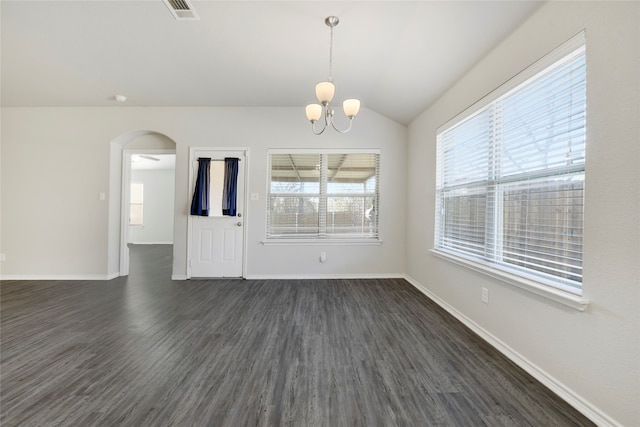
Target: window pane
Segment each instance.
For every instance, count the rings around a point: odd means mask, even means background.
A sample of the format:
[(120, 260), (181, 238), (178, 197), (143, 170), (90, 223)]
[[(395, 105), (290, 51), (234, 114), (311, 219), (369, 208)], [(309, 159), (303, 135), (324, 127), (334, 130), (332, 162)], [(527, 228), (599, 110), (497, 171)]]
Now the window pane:
[(143, 225), (143, 205), (141, 204), (132, 204), (134, 203), (130, 204), (130, 220), (129, 224), (132, 226), (139, 226)]
[(130, 183), (130, 209), (129, 224), (132, 226), (143, 226), (143, 183)]
[(139, 204), (143, 203), (143, 183), (131, 183), (130, 188), (131, 188), (130, 193), (130, 203), (134, 203)]
[(271, 196), (270, 204), (269, 227), (269, 235), (273, 236), (276, 235), (317, 235), (319, 231), (318, 206), (319, 199), (315, 197), (275, 196)]
[(443, 231), (440, 241), (440, 246), (448, 249), (461, 250), (473, 255), (481, 256), (485, 255), (485, 246), (487, 211), (487, 198), (486, 191), (481, 189), (458, 189), (447, 192), (443, 195)]
[(502, 176), (526, 173), (584, 163), (586, 102), (585, 57), (583, 56), (568, 64), (561, 63), (545, 71), (531, 82), (502, 100), (500, 107), (502, 114), (502, 159), (501, 172)]
[(371, 153), (351, 153), (347, 154), (328, 154), (327, 191), (330, 194), (360, 194), (376, 192), (377, 154)]
[(481, 181), (486, 181), (489, 175), (490, 157), (490, 145), (491, 113), (488, 109), (481, 112), (470, 119), (450, 130), (439, 138), (439, 143), (443, 148), (440, 154), (440, 160), (443, 165), (438, 176), (440, 185), (445, 185), (449, 186)]
[(320, 185), (319, 182), (298, 182), (276, 181), (271, 181), (271, 194), (277, 194), (281, 193), (285, 194), (290, 193), (313, 194), (319, 194)]
[(584, 186), (584, 173), (573, 176), (553, 178), (506, 185), (503, 192), (503, 227), (504, 239), (502, 260), (507, 264), (525, 267), (537, 272), (578, 282), (582, 282), (583, 208)]
[(210, 198), (210, 202), (209, 217), (223, 217), (222, 208), (222, 204), (224, 185), (225, 162), (213, 159), (210, 164), (210, 184), (209, 188)]
[(362, 236), (375, 236), (377, 233), (377, 218), (375, 209), (376, 203), (376, 197), (327, 197), (327, 222), (326, 233), (341, 237)]
[(277, 155), (271, 155), (271, 174), (270, 193), (296, 193), (319, 194), (320, 190), (320, 178), (321, 156), (318, 154), (281, 154)]

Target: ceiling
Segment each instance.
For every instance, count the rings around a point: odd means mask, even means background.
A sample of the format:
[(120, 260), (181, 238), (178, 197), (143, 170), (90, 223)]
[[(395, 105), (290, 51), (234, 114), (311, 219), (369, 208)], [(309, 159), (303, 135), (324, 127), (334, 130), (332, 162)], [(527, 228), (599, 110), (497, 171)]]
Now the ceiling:
[(135, 171), (142, 170), (175, 170), (175, 162), (176, 154), (158, 154), (152, 153), (150, 154), (131, 154), (131, 169)]
[[(315, 101), (314, 84), (328, 78), (330, 29), (323, 23), (326, 16), (337, 15), (341, 22), (334, 30), (333, 71), (337, 101), (351, 97), (361, 98), (363, 107), (406, 125), (421, 112), (514, 29), (540, 5), (538, 1), (191, 1), (200, 20), (177, 21), (162, 0), (64, 1), (21, 1), (1, 0), (0, 5), (1, 31), (1, 102), (3, 107), (130, 106), (299, 106), (303, 118), (305, 105)], [(129, 97), (124, 104), (114, 100), (116, 93)]]

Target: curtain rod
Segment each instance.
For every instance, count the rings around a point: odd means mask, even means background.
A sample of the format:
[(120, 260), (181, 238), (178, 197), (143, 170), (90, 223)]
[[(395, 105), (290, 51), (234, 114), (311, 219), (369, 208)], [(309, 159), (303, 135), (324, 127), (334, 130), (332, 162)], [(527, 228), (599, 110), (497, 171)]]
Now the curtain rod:
[[(213, 159), (209, 158), (209, 160), (214, 161), (225, 161), (225, 159)], [(242, 161), (241, 159), (237, 158), (230, 157), (229, 159), (237, 159), (238, 161)], [(201, 159), (199, 156), (198, 160)], [(204, 158), (202, 159), (206, 159), (208, 158)]]

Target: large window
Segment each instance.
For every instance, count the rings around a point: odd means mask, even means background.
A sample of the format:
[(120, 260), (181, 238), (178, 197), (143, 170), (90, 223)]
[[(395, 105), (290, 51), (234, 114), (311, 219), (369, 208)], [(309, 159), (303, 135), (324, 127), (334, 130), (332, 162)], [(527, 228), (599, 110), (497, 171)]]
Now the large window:
[(582, 286), (583, 217), (585, 164), (586, 73), (584, 35), (580, 35), (534, 66), (534, 70), (519, 76), (519, 81), (511, 83), (510, 88), (489, 96), (481, 105), (471, 109), (438, 131), (435, 250), (472, 261), (547, 285), (580, 295)]
[(267, 239), (369, 239), (376, 240), (378, 236), (378, 193), (379, 153), (372, 151), (343, 150), (339, 151), (326, 150), (302, 151), (271, 150), (269, 154), (269, 189), (267, 219)]

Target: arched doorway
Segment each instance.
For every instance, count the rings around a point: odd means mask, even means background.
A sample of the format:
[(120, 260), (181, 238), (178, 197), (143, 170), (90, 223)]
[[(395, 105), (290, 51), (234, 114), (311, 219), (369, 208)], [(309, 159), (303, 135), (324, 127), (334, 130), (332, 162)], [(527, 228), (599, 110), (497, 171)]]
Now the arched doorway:
[[(110, 161), (110, 181), (108, 253), (108, 269), (110, 277), (124, 276), (129, 274), (129, 235), (130, 196), (132, 169), (131, 161), (133, 156), (144, 156), (151, 157), (171, 154), (175, 156), (176, 144), (171, 138), (159, 132), (142, 130), (129, 132), (118, 137), (111, 142)], [(175, 186), (175, 169), (174, 171), (173, 181)], [(175, 201), (175, 193), (170, 195)]]

